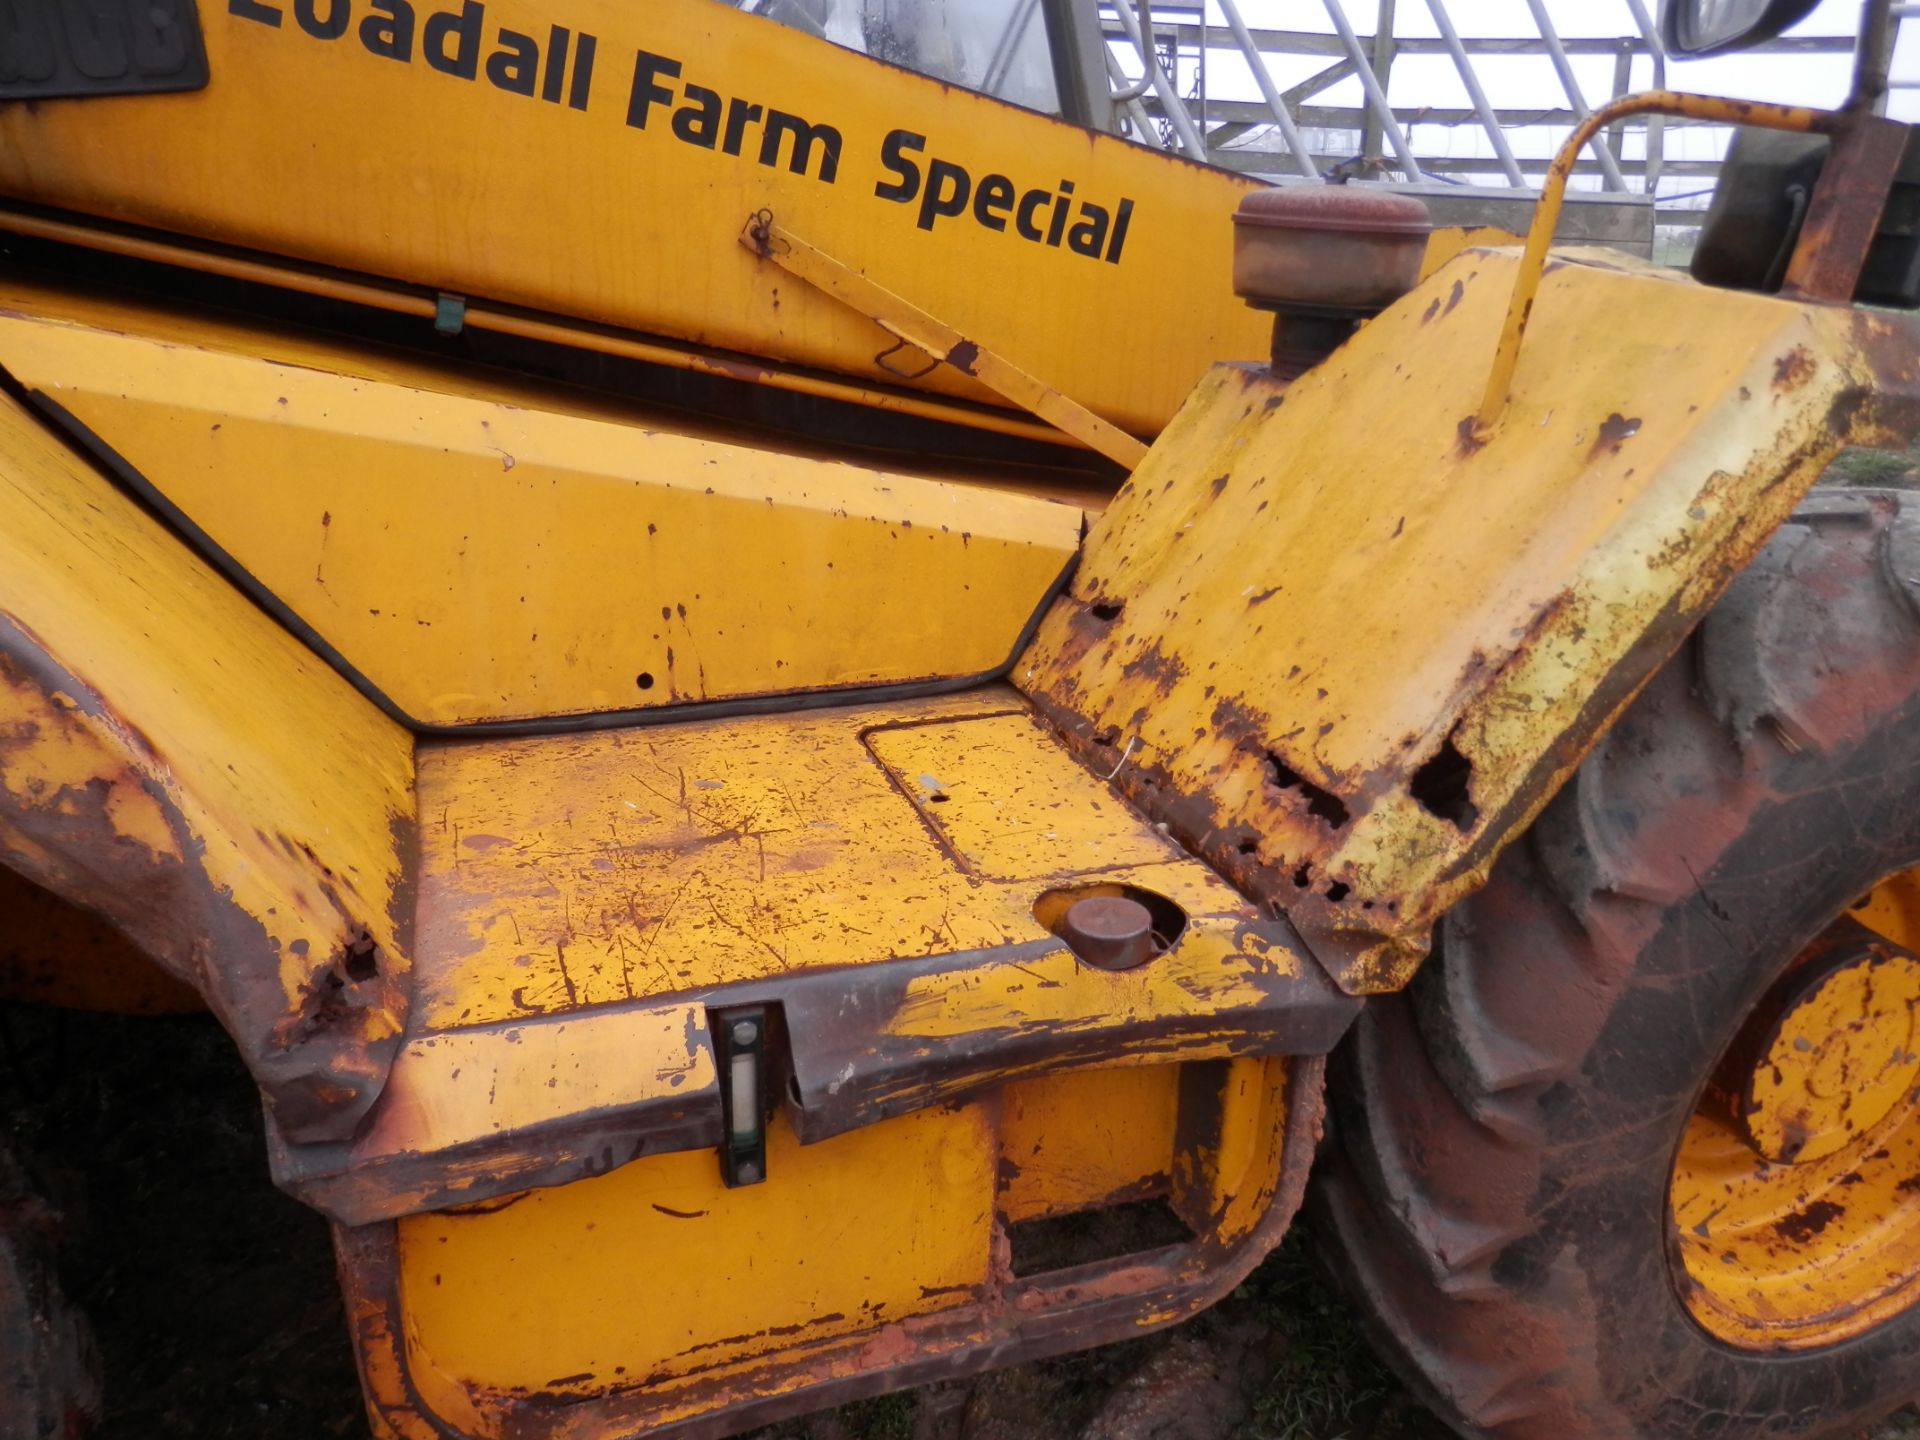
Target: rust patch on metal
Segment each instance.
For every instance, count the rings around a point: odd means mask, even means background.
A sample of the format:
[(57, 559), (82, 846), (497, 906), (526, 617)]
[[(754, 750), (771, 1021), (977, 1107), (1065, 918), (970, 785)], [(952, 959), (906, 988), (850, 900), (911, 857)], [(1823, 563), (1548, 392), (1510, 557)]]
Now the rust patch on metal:
[[(1073, 597), (1057, 603), (1015, 677), (1080, 760), (1270, 913), (1284, 913), (1350, 994), (1403, 985), (1424, 953), (1431, 919), (1480, 884), (1498, 851), (1535, 816), (1596, 736), (1687, 633), (1843, 442), (1909, 430), (1920, 417), (1912, 323), (1807, 310), (1786, 323), (1758, 302), (1728, 321), (1758, 336), (1716, 392), (1691, 405), (1640, 374), (1599, 383), (1571, 374), (1484, 445), (1457, 416), (1443, 364), (1414, 376), (1438, 394), (1415, 438), (1380, 432), (1422, 479), (1391, 495), (1350, 500), (1352, 457), (1329, 449), (1343, 400), (1379, 370), (1407, 366), (1401, 331), (1418, 332), (1421, 301), (1381, 316), (1320, 373), (1293, 384), (1285, 412), (1247, 415), (1243, 390), (1219, 381), (1220, 427), (1193, 456), (1160, 449), (1091, 536), (1080, 582), (1140, 616), (1166, 613), (1165, 631), (1123, 635), (1093, 628)], [(1487, 566), (1462, 529), (1481, 523), (1448, 493), (1498, 486), (1542, 528), (1549, 522), (1539, 487), (1559, 484), (1570, 497), (1619, 493), (1595, 519), (1592, 553), (1554, 560), (1550, 586), (1536, 570), (1540, 556), (1489, 522), (1486, 539), (1528, 601), (1482, 633), (1409, 619), (1381, 573)], [(1743, 437), (1744, 465), (1696, 478), (1683, 500), (1643, 473), (1689, 436), (1751, 421), (1735, 392), (1765, 385), (1781, 357), (1773, 434)], [(1567, 291), (1632, 290), (1648, 324), (1671, 324), (1671, 286), (1634, 273), (1597, 273), (1570, 261), (1557, 273), (1543, 346), (1590, 346), (1590, 331), (1566, 318)], [(1364, 553), (1374, 559), (1306, 565), (1300, 581), (1251, 553), (1254, 508), (1292, 493), (1295, 544), (1310, 554)], [(1191, 624), (1213, 573), (1248, 618), (1236, 635)], [(1420, 584), (1428, 605), (1501, 603), (1478, 582)], [(1247, 481), (1202, 506), (1207, 481), (1229, 452)], [(1358, 697), (1417, 695), (1421, 705), (1385, 724)], [(1648, 445), (1648, 460), (1624, 470), (1618, 458), (1632, 444)], [(1283, 583), (1293, 605), (1249, 611)], [(1322, 532), (1304, 495), (1341, 520)], [(1444, 638), (1443, 666), (1416, 633)], [(1418, 691), (1382, 676), (1420, 673)], [(1188, 667), (1167, 685), (1166, 655)], [(1470, 285), (1461, 322), (1477, 321)], [(1443, 295), (1451, 276), (1427, 282)]]
[(1834, 1220), (1845, 1214), (1845, 1208), (1827, 1200), (1819, 1200), (1808, 1205), (1804, 1210), (1785, 1217), (1776, 1224), (1776, 1228), (1783, 1238), (1796, 1245), (1807, 1245)]
[(1799, 389), (1811, 380), (1817, 368), (1817, 362), (1805, 345), (1795, 347), (1777, 359), (1774, 366), (1773, 387), (1776, 391), (1788, 392)]
[(1639, 432), (1642, 422), (1637, 418), (1624, 417), (1617, 411), (1610, 414), (1600, 425), (1588, 454), (1590, 460), (1601, 456), (1619, 453), (1625, 441), (1631, 438)]
[(1909, 127), (1862, 110), (1843, 115), (1809, 202), (1807, 215), (1782, 288), (1782, 296), (1844, 305), (1852, 299), (1907, 146)]
[(1141, 681), (1163, 695), (1169, 693), (1177, 681), (1188, 673), (1187, 664), (1180, 656), (1166, 654), (1156, 642), (1149, 644), (1123, 668), (1123, 672), (1128, 678)]
[[(335, 917), (344, 942), (335, 953), (315, 958), (297, 947), (287, 955), (261, 923), (209, 877), (204, 846), (179, 806), (164, 758), (92, 688), (57, 664), (25, 626), (0, 613), (0, 860), (38, 886), (103, 918), (164, 970), (199, 990), (234, 1038), (281, 1128), (302, 1139), (335, 1139), (348, 1135), (376, 1098), (396, 1049), (407, 1000), (403, 966), (386, 966), (353, 944), (366, 933), (340, 892), (337, 878), (307, 852), (306, 904)], [(306, 975), (290, 995), (281, 975), (289, 961)], [(33, 779), (57, 753), (62, 779)], [(410, 932), (410, 908), (395, 915), (397, 934)]]

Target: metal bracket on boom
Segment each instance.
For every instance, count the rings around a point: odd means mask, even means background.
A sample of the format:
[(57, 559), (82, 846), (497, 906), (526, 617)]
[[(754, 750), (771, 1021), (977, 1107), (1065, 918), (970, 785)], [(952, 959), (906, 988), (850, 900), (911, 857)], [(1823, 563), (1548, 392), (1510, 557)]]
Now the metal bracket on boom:
[(785, 229), (764, 209), (751, 217), (740, 239), (745, 247), (831, 297), (865, 315), (900, 340), (957, 369), (1131, 472), (1146, 457), (1148, 446), (979, 343)]

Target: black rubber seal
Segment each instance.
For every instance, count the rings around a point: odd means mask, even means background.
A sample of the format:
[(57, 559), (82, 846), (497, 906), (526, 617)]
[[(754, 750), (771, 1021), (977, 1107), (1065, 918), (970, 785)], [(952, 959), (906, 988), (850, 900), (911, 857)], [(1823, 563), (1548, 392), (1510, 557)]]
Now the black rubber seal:
[(95, 98), (198, 91), (208, 85), (209, 73), (196, 0), (10, 0), (12, 43), (24, 49), (35, 36), (42, 42), (37, 64), (30, 70), (17, 62), (0, 75), (0, 102)]

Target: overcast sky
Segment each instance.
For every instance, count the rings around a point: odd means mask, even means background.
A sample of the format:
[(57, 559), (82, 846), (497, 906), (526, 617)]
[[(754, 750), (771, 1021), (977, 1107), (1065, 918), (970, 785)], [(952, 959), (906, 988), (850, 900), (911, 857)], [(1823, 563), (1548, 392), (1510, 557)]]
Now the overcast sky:
[[(1845, 97), (1851, 62), (1845, 55), (1784, 56), (1735, 55), (1713, 59), (1671, 63), (1666, 77), (1669, 88), (1783, 102), (1831, 106)], [(1499, 109), (1556, 108), (1566, 104), (1556, 73), (1545, 56), (1476, 58), (1476, 69), (1492, 103)], [(1391, 98), (1395, 106), (1465, 107), (1470, 103), (1450, 60), (1444, 55), (1399, 57), (1392, 72)], [(1460, 34), (1470, 37), (1534, 37), (1538, 32), (1525, 0), (1448, 0), (1447, 10)], [(1637, 33), (1627, 0), (1547, 0), (1561, 36), (1619, 36)], [(1334, 33), (1322, 0), (1241, 0), (1242, 13), (1252, 27)], [(1491, 148), (1476, 127), (1426, 126), (1414, 127), (1415, 148), (1420, 154), (1491, 155)], [(1210, 63), (1208, 93), (1221, 98), (1259, 100), (1251, 75), (1235, 53), (1215, 52)], [(1827, 0), (1793, 34), (1852, 35), (1860, 9), (1860, 0)], [(1668, 131), (1666, 151), (1670, 157), (1707, 159), (1717, 156), (1725, 142), (1724, 132), (1676, 129)], [(1576, 71), (1588, 102), (1597, 106), (1611, 95), (1614, 61), (1609, 55), (1574, 57)], [(1522, 127), (1508, 131), (1511, 146), (1521, 156), (1550, 154), (1564, 136), (1564, 127)], [(1424, 0), (1399, 0), (1395, 33), (1409, 38), (1439, 35)], [(1321, 56), (1274, 56), (1269, 65), (1283, 89), (1313, 74), (1328, 62)], [(1920, 80), (1920, 21), (1908, 22), (1896, 55), (1894, 77)], [(1364, 35), (1375, 28), (1376, 0), (1341, 0), (1356, 31)], [(1359, 83), (1351, 79), (1320, 94), (1315, 103), (1354, 106), (1364, 103)], [(1896, 91), (1889, 112), (1903, 120), (1920, 120), (1920, 91)], [(1653, 79), (1651, 59), (1636, 59), (1632, 89), (1650, 88)], [(1214, 7), (1209, 20), (1224, 27), (1224, 17)], [(1628, 156), (1640, 154), (1634, 137), (1629, 137)], [(1658, 0), (1646, 0), (1648, 10), (1657, 12)]]

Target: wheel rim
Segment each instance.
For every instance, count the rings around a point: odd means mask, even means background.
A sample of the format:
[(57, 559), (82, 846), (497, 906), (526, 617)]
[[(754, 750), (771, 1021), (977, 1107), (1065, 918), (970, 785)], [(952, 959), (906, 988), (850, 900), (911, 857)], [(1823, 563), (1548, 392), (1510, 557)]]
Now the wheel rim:
[(1688, 1124), (1675, 1157), (1669, 1196), (1674, 1278), (1687, 1309), (1707, 1332), (1741, 1349), (1792, 1350), (1826, 1346), (1873, 1328), (1920, 1300), (1920, 871), (1908, 871), (1881, 883), (1797, 959), (1732, 1043)]

